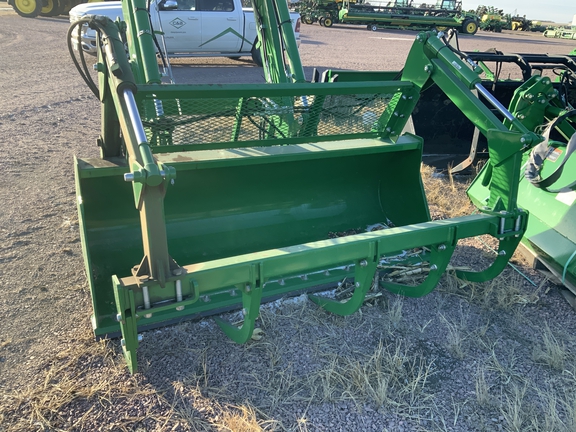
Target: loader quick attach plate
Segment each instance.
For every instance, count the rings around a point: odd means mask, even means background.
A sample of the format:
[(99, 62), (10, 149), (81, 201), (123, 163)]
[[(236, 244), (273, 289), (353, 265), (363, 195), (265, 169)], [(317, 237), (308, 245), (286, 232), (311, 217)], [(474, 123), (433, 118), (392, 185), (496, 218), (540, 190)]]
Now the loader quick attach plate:
[[(244, 342), (250, 339), (261, 301), (303, 289), (348, 278), (355, 280), (355, 292), (345, 304), (317, 296), (311, 299), (330, 312), (345, 315), (358, 311), (371, 285), (381, 257), (399, 254), (402, 250), (425, 245), (430, 252), (423, 259), (430, 263), (431, 273), (420, 285), (411, 287), (382, 282), (384, 288), (413, 297), (425, 295), (433, 289), (446, 268), (458, 239), (490, 233), (500, 240), (499, 256), (491, 267), (478, 273), (460, 272), (460, 276), (472, 280), (485, 280), (501, 272), (525, 228), (527, 214), (515, 211), (484, 214), (431, 223), (420, 174), (422, 139), (409, 133), (399, 136), (403, 117), (411, 113), (401, 104), (415, 104), (413, 83), (392, 81), (388, 82), (271, 85), (261, 86), (140, 86), (137, 95), (140, 116), (157, 165), (176, 169), (175, 183), (165, 182), (161, 229), (165, 229), (170, 257), (179, 266), (163, 281), (139, 277), (132, 269), (140, 263), (144, 253), (142, 232), (147, 235), (159, 225), (144, 226), (133, 199), (136, 186), (124, 181), (123, 175), (132, 170), (123, 159), (77, 159), (76, 178), (82, 239), (94, 310), (93, 325), (97, 336), (122, 333), (124, 351), (131, 371), (135, 371), (139, 330), (235, 307), (244, 309), (244, 323), (240, 329), (218, 320), (222, 329), (235, 341)], [(388, 228), (367, 233), (374, 224)], [(495, 166), (495, 177), (506, 171)]]

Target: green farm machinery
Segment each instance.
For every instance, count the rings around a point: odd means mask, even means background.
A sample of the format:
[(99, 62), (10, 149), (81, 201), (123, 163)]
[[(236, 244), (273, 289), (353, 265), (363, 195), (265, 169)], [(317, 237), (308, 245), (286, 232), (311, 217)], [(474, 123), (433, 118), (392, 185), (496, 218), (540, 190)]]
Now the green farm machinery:
[(341, 7), (342, 1), (324, 0), (317, 0), (313, 1), (301, 2), (299, 8), (300, 15), (303, 23), (307, 24), (311, 24), (318, 22), (321, 26), (330, 27), (336, 22), (338, 22), (338, 14)]
[(567, 28), (562, 27), (546, 30), (543, 34), (544, 36), (550, 38), (554, 38), (569, 39), (576, 40), (576, 26), (571, 26), (573, 27)]
[[(403, 72), (342, 73), (339, 80), (327, 73), (306, 82), (285, 1), (252, 0), (258, 25), (266, 85), (163, 85), (157, 62), (154, 38), (144, 0), (123, 0), (124, 22), (113, 22), (106, 17), (91, 16), (72, 24), (69, 34), (85, 23), (98, 31), (98, 85), (92, 81), (85, 61), (74, 60), (83, 77), (101, 101), (102, 127), (98, 142), (102, 158), (76, 158), (75, 168), (80, 231), (93, 308), (92, 323), (96, 337), (119, 336), (130, 371), (136, 371), (139, 332), (166, 324), (241, 309), (244, 323), (238, 327), (216, 317), (219, 327), (236, 343), (250, 340), (262, 301), (336, 284), (344, 279), (354, 280), (354, 291), (345, 303), (310, 293), (310, 300), (333, 314), (348, 315), (357, 312), (375, 281), (385, 290), (416, 298), (432, 292), (445, 270), (460, 239), (489, 234), (498, 242), (496, 259), (486, 269), (456, 271), (458, 278), (481, 282), (499, 275), (526, 232), (530, 207), (535, 195), (557, 194), (546, 201), (568, 202), (575, 186), (563, 186), (572, 192), (556, 192), (538, 184), (527, 203), (519, 206), (518, 191), (529, 187), (520, 173), (533, 150), (547, 144), (558, 156), (556, 161), (567, 166), (558, 181), (575, 173), (566, 144), (574, 134), (572, 111), (563, 108), (549, 78), (534, 77), (517, 90), (509, 112), (482, 84), (478, 64), (432, 32), (418, 33)], [(487, 139), (490, 158), (470, 191), (479, 211), (471, 216), (432, 221), (420, 176), (423, 139), (409, 131), (409, 119), (423, 91), (435, 83)], [(413, 262), (403, 251), (423, 247), (417, 261), (429, 264), (429, 276), (414, 286), (374, 277), (386, 271), (386, 262)], [(557, 262), (565, 268), (565, 278), (573, 280), (576, 269), (567, 244)], [(573, 217), (573, 205), (568, 213), (556, 212), (553, 226), (534, 230), (536, 237), (565, 224), (565, 218)], [(533, 168), (531, 182), (551, 171), (548, 160)], [(553, 117), (557, 119), (551, 138), (539, 128)], [(489, 109), (478, 95), (490, 102)]]
[(454, 0), (437, 0), (435, 4), (416, 4), (411, 0), (373, 1), (368, 2), (363, 0), (352, 1), (348, 0), (317, 0), (302, 3), (300, 10), (302, 21), (306, 24), (312, 24), (316, 22), (325, 27), (330, 27), (335, 23), (366, 25), (369, 30), (375, 31), (381, 28), (425, 30), (456, 28), (460, 31), (467, 34), (475, 34), (479, 25), (478, 17), (462, 11), (461, 2)]
[(437, 0), (436, 5), (421, 4), (417, 5), (410, 0), (397, 0), (386, 2), (362, 2), (354, 3), (348, 0), (344, 0), (339, 12), (339, 23), (366, 25), (369, 30), (376, 31), (380, 28), (396, 28), (420, 30), (430, 30), (434, 29), (442, 31), (451, 28), (456, 29), (462, 33), (472, 35), (477, 32), (479, 25), (479, 18), (475, 15), (462, 11), (461, 2), (453, 0)]

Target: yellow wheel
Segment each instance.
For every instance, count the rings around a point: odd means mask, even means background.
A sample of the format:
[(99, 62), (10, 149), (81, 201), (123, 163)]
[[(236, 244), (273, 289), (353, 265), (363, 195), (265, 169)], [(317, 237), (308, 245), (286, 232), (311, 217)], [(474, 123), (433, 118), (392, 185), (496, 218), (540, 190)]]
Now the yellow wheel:
[(65, 0), (62, 2), (63, 6), (61, 14), (67, 15), (72, 7), (76, 6), (75, 5), (72, 1), (73, 0)]
[(60, 14), (61, 7), (60, 6), (59, 0), (42, 0), (42, 6), (41, 10), (40, 15), (43, 16), (47, 17), (56, 16)]
[(435, 27), (437, 31), (442, 32), (446, 31), (449, 28), (445, 26), (437, 26)]
[(476, 33), (478, 29), (478, 25), (476, 21), (471, 19), (467, 19), (469, 20), (464, 21), (462, 29), (463, 29), (463, 33), (473, 35)]
[(326, 27), (331, 27), (333, 25), (333, 21), (332, 18), (328, 17), (327, 16), (324, 20), (323, 25)]
[(32, 18), (36, 17), (40, 13), (42, 6), (42, 0), (13, 0), (12, 4), (13, 8), (17, 14), (23, 17)]

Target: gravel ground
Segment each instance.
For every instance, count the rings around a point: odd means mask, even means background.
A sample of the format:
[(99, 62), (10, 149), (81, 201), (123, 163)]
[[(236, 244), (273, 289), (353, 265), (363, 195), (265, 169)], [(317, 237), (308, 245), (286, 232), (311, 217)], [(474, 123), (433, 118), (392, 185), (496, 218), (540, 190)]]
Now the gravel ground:
[[(359, 313), (345, 318), (329, 315), (301, 298), (264, 306), (259, 326), (266, 332), (264, 338), (241, 347), (230, 342), (209, 319), (148, 332), (139, 351), (141, 372), (132, 378), (126, 371), (117, 341), (96, 343), (91, 338), (89, 320), (91, 305), (83, 268), (76, 213), (72, 155), (97, 156), (96, 140), (100, 124), (98, 103), (78, 76), (68, 56), (65, 39), (68, 23), (62, 18), (23, 19), (10, 12), (0, 11), (0, 171), (5, 173), (0, 182), (0, 360), (0, 431), (45, 430), (234, 430), (356, 431), (469, 430), (576, 430), (574, 344), (576, 317), (557, 289), (517, 259), (517, 266), (536, 286), (509, 268), (496, 283), (462, 286), (453, 277), (444, 278), (439, 289), (423, 299), (405, 299), (384, 293)], [(336, 26), (332, 29), (302, 25), (301, 57), (309, 78), (313, 68), (343, 68), (363, 70), (397, 70), (401, 68), (416, 33), (397, 31), (368, 32), (360, 27)], [(188, 59), (174, 62), (175, 79), (181, 83), (263, 82), (262, 72), (246, 59)], [(565, 54), (573, 48), (569, 41), (549, 40), (533, 34), (481, 34), (460, 39), (464, 50), (497, 48), (502, 51)], [(462, 243), (453, 265), (472, 265), (487, 255), (486, 245), (472, 241)]]

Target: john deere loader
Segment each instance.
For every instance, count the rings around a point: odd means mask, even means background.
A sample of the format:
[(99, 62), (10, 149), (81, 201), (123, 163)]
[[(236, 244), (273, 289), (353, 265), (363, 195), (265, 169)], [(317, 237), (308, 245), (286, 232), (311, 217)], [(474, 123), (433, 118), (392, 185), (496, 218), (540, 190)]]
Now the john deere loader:
[[(481, 84), (479, 65), (432, 32), (418, 33), (400, 77), (396, 72), (380, 72), (375, 80), (362, 74), (337, 81), (327, 73), (306, 82), (285, 1), (253, 0), (266, 84), (224, 85), (163, 85), (156, 56), (156, 29), (151, 29), (145, 0), (123, 0), (124, 23), (93, 15), (73, 24), (70, 34), (84, 23), (99, 31), (98, 84), (92, 82), (85, 62), (76, 62), (85, 80), (101, 101), (102, 125), (99, 143), (101, 158), (75, 158), (75, 169), (80, 231), (93, 308), (92, 323), (96, 337), (119, 336), (130, 372), (136, 372), (139, 334), (150, 328), (238, 308), (245, 318), (239, 327), (215, 317), (221, 329), (236, 343), (250, 340), (262, 302), (347, 279), (355, 281), (353, 294), (345, 303), (310, 293), (310, 300), (333, 314), (348, 315), (357, 312), (375, 279), (382, 289), (412, 297), (422, 297), (436, 288), (460, 239), (489, 234), (497, 241), (497, 254), (491, 266), (477, 271), (457, 271), (458, 278), (482, 282), (498, 276), (527, 231), (539, 238), (568, 225), (567, 218), (573, 217), (574, 161), (567, 159), (575, 142), (572, 111), (563, 107), (549, 79), (534, 77), (519, 89), (509, 111)], [(406, 126), (423, 90), (435, 83), (487, 139), (490, 159), (470, 190), (479, 211), (464, 217), (432, 222), (420, 175), (423, 141)], [(417, 260), (429, 263), (430, 274), (417, 285), (406, 285), (375, 278), (389, 259), (401, 263), (408, 249), (426, 247)], [(574, 277), (576, 261), (569, 257), (575, 243), (571, 226), (559, 256), (553, 257), (569, 279)], [(556, 203), (554, 217), (543, 217), (547, 225), (530, 226), (536, 202), (538, 218)], [(530, 176), (521, 174), (528, 165)]]

